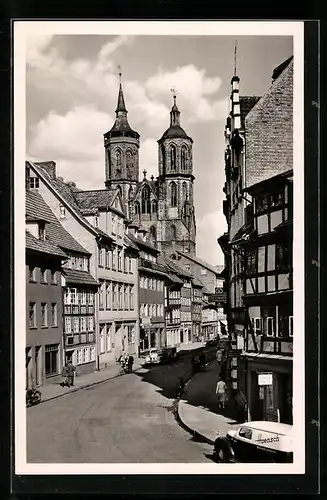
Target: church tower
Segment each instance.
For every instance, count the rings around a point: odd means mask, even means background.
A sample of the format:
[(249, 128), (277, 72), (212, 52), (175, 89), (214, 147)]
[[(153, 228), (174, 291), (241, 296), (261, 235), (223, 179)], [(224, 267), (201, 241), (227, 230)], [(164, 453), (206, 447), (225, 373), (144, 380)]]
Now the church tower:
[(120, 81), (115, 122), (111, 130), (104, 134), (105, 160), (105, 184), (107, 188), (119, 188), (124, 202), (127, 216), (131, 217), (129, 200), (133, 198), (136, 193), (139, 175), (139, 134), (130, 127), (127, 117), (127, 110), (125, 104), (121, 79), (121, 73), (119, 73)]
[(158, 180), (159, 194), (157, 239), (160, 249), (168, 255), (176, 249), (195, 256), (196, 250), (196, 230), (193, 191), (193, 183), (194, 179), (193, 172), (192, 147), (193, 141), (180, 125), (180, 112), (176, 103), (176, 95), (174, 95), (172, 108), (170, 114), (170, 125), (158, 142), (159, 175)]

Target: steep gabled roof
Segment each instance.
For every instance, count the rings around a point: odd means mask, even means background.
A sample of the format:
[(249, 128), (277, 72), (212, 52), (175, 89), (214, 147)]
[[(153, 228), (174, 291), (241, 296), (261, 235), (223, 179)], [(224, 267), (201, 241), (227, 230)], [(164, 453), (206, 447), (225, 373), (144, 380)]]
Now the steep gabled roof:
[(173, 272), (180, 276), (181, 276), (185, 277), (189, 279), (193, 279), (193, 275), (186, 270), (183, 266), (172, 259), (164, 256), (160, 256), (160, 262), (162, 257), (163, 263), (167, 265)]
[(118, 195), (118, 191), (113, 189), (104, 189), (102, 190), (97, 190), (81, 191), (75, 194), (76, 199), (79, 206), (81, 210), (100, 209), (104, 209), (113, 208), (112, 205), (115, 199)]
[(73, 211), (75, 215), (85, 227), (87, 227), (94, 235), (101, 236), (105, 236), (107, 239), (112, 240), (111, 236), (96, 228), (85, 218), (77, 202), (76, 195), (81, 192), (73, 192), (69, 185), (66, 184), (62, 179), (58, 177), (54, 178), (49, 175), (47, 171), (43, 168), (30, 161), (28, 161), (30, 168), (34, 169), (38, 175), (45, 183), (51, 186), (51, 187), (60, 199), (67, 207)]
[(247, 115), (259, 100), (261, 96), (240, 96), (240, 103), (241, 123), (241, 128), (244, 129), (245, 127), (245, 118)]
[(63, 268), (62, 271), (63, 274), (66, 278), (66, 283), (69, 284), (80, 284), (92, 286), (98, 286), (99, 282), (93, 278), (89, 272), (78, 270), (71, 269), (67, 268)]
[(81, 245), (66, 231), (44, 200), (39, 192), (26, 191), (26, 215), (30, 221), (31, 214), (33, 215), (39, 213), (41, 214), (42, 220), (46, 220), (46, 239), (51, 243), (65, 250), (70, 250), (85, 254), (90, 256), (90, 252), (88, 251)]
[(177, 250), (176, 252), (180, 255), (196, 263), (202, 267), (203, 267), (217, 275), (219, 272), (216, 268), (202, 259), (193, 255), (187, 254)]
[(26, 234), (25, 245), (27, 250), (35, 251), (41, 253), (47, 254), (56, 257), (67, 258), (67, 254), (55, 245), (48, 241), (44, 241), (36, 238), (26, 229)]

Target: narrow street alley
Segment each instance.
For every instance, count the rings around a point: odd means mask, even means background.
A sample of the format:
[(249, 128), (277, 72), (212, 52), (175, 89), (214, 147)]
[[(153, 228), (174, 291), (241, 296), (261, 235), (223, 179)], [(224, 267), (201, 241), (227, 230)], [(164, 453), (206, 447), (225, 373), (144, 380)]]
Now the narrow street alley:
[(180, 377), (188, 378), (190, 374), (190, 354), (173, 364), (143, 368), (136, 373), (130, 374), (95, 385), (27, 409), (27, 461), (42, 463), (163, 463), (171, 462), (184, 463), (203, 463), (211, 460), (205, 456), (211, 453), (210, 445), (195, 441), (189, 433), (179, 426), (172, 411), (172, 407)]

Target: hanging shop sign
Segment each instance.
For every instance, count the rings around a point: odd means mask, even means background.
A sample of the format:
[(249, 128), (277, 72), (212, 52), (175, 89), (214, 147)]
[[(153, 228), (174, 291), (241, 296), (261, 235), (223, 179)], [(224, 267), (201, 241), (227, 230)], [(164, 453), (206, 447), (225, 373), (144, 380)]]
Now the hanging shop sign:
[(259, 386), (272, 385), (273, 383), (273, 374), (271, 373), (258, 373), (258, 384)]

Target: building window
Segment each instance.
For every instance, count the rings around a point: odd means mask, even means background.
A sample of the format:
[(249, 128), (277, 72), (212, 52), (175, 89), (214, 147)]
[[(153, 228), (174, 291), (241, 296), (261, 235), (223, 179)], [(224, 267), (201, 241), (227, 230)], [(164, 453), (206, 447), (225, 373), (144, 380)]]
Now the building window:
[(53, 270), (51, 272), (51, 283), (53, 284), (57, 284), (57, 272)]
[(142, 213), (145, 214), (149, 214), (150, 212), (150, 189), (148, 185), (144, 185), (144, 186), (142, 190)]
[(129, 286), (127, 285), (125, 286), (124, 287), (124, 310), (128, 310), (129, 308)]
[(94, 320), (93, 316), (89, 316), (91, 317), (88, 317), (88, 331), (91, 332), (94, 330)]
[(262, 195), (256, 197), (255, 200), (255, 210), (257, 214), (259, 214), (264, 212), (268, 210), (269, 204), (268, 196), (266, 194), (262, 194)]
[(171, 198), (171, 205), (172, 207), (176, 207), (177, 205), (177, 186), (175, 182), (171, 182), (170, 186)]
[(130, 310), (133, 310), (134, 308), (134, 299), (133, 301), (134, 297), (133, 298), (134, 294), (134, 286), (130, 286), (129, 289), (129, 306)]
[(86, 332), (87, 328), (86, 319), (86, 317), (81, 317), (80, 320), (80, 331), (82, 332)]
[(35, 328), (36, 326), (36, 303), (34, 302), (30, 302), (29, 305), (29, 328)]
[(75, 288), (71, 288), (73, 289), (68, 289), (70, 293), (70, 302), (72, 305), (76, 305), (78, 304), (77, 289)]
[(104, 249), (99, 247), (98, 250), (98, 263), (99, 267), (103, 267), (104, 262), (102, 261), (104, 260), (103, 257), (103, 251)]
[(71, 333), (72, 330), (71, 325), (71, 317), (65, 317), (65, 333)]
[(131, 151), (127, 151), (126, 154), (126, 164), (128, 169), (132, 167), (133, 163), (133, 157)]
[(59, 348), (58, 344), (54, 345), (46, 345), (45, 348), (45, 372), (46, 376), (57, 374), (59, 370), (58, 361)]
[(140, 204), (137, 200), (134, 205), (135, 210), (135, 214), (138, 215), (140, 214)]
[(51, 326), (57, 326), (57, 305), (56, 303), (52, 303), (51, 306)]
[(69, 305), (71, 304), (70, 289), (68, 288), (66, 288), (64, 294), (64, 303), (65, 305)]
[(42, 224), (40, 223), (38, 227), (38, 236), (39, 240), (40, 240), (44, 241), (45, 239), (45, 228), (44, 224)]
[(272, 317), (267, 317), (266, 320), (266, 335), (269, 336), (274, 336), (274, 318)]
[(99, 309), (103, 309), (104, 308), (103, 297), (104, 291), (104, 287), (105, 285), (103, 281), (99, 282), (101, 283), (98, 294), (99, 294)]
[(186, 182), (183, 182), (182, 187), (182, 193), (184, 203), (186, 201), (188, 197), (187, 186)]
[(29, 266), (29, 281), (32, 282), (36, 282), (36, 268), (33, 266)]
[(123, 285), (120, 285), (119, 288), (119, 309), (122, 310), (123, 308)]
[(35, 189), (39, 188), (39, 178), (37, 177), (30, 177), (30, 181), (29, 185), (31, 189)]
[(121, 166), (121, 153), (118, 149), (116, 152), (116, 166), (119, 167)]
[(113, 252), (112, 269), (115, 270), (117, 269), (117, 247), (115, 247), (113, 251)]
[(255, 335), (261, 335), (262, 333), (262, 318), (260, 317), (256, 317), (252, 319), (252, 323), (253, 329)]
[(48, 326), (47, 309), (47, 304), (45, 303), (41, 303), (41, 327), (46, 327)]
[(59, 208), (60, 210), (60, 218), (62, 219), (66, 217), (66, 210), (64, 206), (62, 205), (61, 204)]
[(181, 168), (182, 170), (186, 170), (187, 166), (187, 150), (185, 146), (182, 146), (181, 151)]
[(106, 269), (110, 269), (110, 254), (108, 249), (106, 249), (105, 254), (105, 265)]
[(132, 259), (133, 258), (129, 257), (129, 273), (132, 273)]
[(85, 290), (81, 290), (80, 293), (80, 301), (81, 305), (86, 305), (87, 303), (87, 292)]
[(171, 240), (176, 240), (177, 238), (176, 227), (175, 225), (171, 225), (170, 231), (171, 235), (170, 233)]
[(255, 249), (253, 250), (248, 252), (246, 256), (246, 271), (247, 275), (249, 275), (256, 274), (257, 264), (257, 249)]
[(122, 264), (123, 254), (123, 250), (119, 250), (118, 253), (118, 271), (122, 271)]
[(47, 269), (42, 268), (40, 271), (40, 275), (41, 279), (40, 278), (41, 283), (47, 283)]
[(172, 170), (176, 170), (176, 156), (177, 158), (176, 152), (176, 148), (173, 144), (170, 148), (170, 158), (171, 168)]
[(276, 269), (280, 270), (289, 269), (290, 265), (290, 254), (288, 246), (286, 243), (277, 243), (276, 246)]
[(79, 317), (75, 317), (71, 318), (73, 319), (73, 332), (75, 333), (79, 333)]
[(157, 211), (157, 202), (156, 200), (152, 200), (152, 205), (151, 203), (152, 207), (152, 213), (156, 213)]
[(110, 300), (111, 298), (111, 284), (109, 281), (106, 286), (106, 310), (110, 310), (111, 308)]

